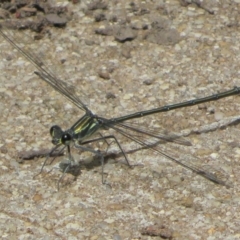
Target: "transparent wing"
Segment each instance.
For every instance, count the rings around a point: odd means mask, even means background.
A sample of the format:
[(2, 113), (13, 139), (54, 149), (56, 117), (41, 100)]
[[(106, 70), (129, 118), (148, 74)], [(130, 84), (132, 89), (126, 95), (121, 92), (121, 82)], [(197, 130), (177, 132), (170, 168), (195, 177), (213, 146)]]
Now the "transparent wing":
[(5, 24), (1, 23), (0, 28), (0, 35), (10, 44), (16, 49), (29, 61), (35, 66), (37, 70), (35, 73), (37, 75), (65, 97), (69, 100), (75, 105), (82, 110), (86, 112), (91, 112), (74, 91), (74, 87), (59, 79), (48, 67), (41, 59), (41, 58), (36, 55), (28, 46), (28, 44), (21, 44), (25, 41), (22, 40), (28, 38), (27, 42), (31, 43), (35, 39), (32, 39), (21, 31), (21, 33), (9, 29), (11, 25), (11, 22), (5, 22)]
[(156, 138), (157, 139), (162, 140), (161, 143), (170, 142), (186, 146), (192, 146), (191, 142), (184, 137), (178, 134), (173, 133), (169, 133), (165, 130), (162, 129), (158, 127), (148, 128), (141, 125), (139, 123), (129, 122), (125, 121), (124, 124), (120, 124), (123, 125), (125, 129), (129, 129), (131, 131), (135, 131), (136, 133), (148, 135), (150, 137)]
[[(168, 159), (192, 171), (213, 182), (221, 185), (230, 186), (227, 181), (229, 177), (224, 171), (208, 165), (204, 165), (196, 163), (197, 158), (191, 157), (191, 160), (182, 159), (178, 159), (162, 151), (161, 146), (161, 140), (171, 141), (172, 143), (176, 141), (169, 139), (163, 135), (158, 133), (153, 133), (153, 131), (140, 128), (137, 129), (135, 125), (133, 128), (130, 124), (121, 123), (119, 124), (109, 126), (117, 132), (129, 139), (135, 142), (144, 148), (151, 149), (156, 152)], [(176, 140), (182, 140), (181, 138)]]

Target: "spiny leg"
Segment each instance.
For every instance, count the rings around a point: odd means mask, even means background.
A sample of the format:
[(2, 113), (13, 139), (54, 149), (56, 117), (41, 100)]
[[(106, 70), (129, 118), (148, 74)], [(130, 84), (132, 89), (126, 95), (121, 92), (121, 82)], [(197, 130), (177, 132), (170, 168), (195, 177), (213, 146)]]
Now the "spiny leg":
[[(85, 147), (81, 145), (79, 145), (75, 143), (75, 147), (78, 148), (82, 149), (82, 150), (90, 152), (98, 156), (98, 158), (99, 156), (101, 160), (99, 161), (101, 161), (102, 171), (102, 184), (107, 184), (107, 185), (109, 184), (105, 181), (104, 180), (103, 174), (104, 166), (104, 158), (103, 154), (99, 151), (96, 151), (88, 147)], [(94, 142), (95, 139), (91, 141), (87, 141), (89, 142), (87, 143)], [(96, 139), (96, 141), (100, 139), (101, 139), (103, 138), (100, 138)], [(85, 142), (82, 144), (86, 144)]]
[(117, 139), (114, 135), (109, 135), (107, 136), (103, 136), (100, 138), (93, 139), (86, 141), (80, 144), (82, 144), (82, 145), (90, 143), (97, 141), (109, 139), (111, 138), (114, 139), (118, 146), (126, 161), (129, 167), (131, 167), (135, 166), (130, 164), (126, 155), (126, 154), (121, 146), (121, 145)]
[[(71, 167), (79, 167), (79, 163), (76, 163), (72, 155), (71, 156), (70, 145), (67, 145), (68, 159), (67, 157), (68, 162), (65, 167), (61, 168), (63, 169), (63, 172), (61, 176), (58, 181), (57, 186), (59, 192), (60, 187), (60, 183), (63, 178), (66, 172), (67, 173)], [(62, 165), (64, 165), (63, 163)], [(60, 164), (61, 166), (61, 163)]]
[[(109, 144), (106, 140), (107, 139), (114, 139), (114, 140), (117, 144), (127, 163), (127, 164), (130, 168), (134, 166), (130, 164), (126, 155), (126, 154), (121, 146), (121, 145), (117, 139), (114, 135), (104, 136), (103, 137), (101, 133), (100, 135), (102, 136), (100, 138), (92, 139), (84, 142), (80, 144), (77, 144), (76, 141), (74, 146), (77, 148), (79, 148), (85, 151), (91, 152), (99, 157), (100, 157), (102, 172), (102, 184), (110, 185), (104, 179), (104, 156), (100, 151), (96, 151), (91, 148), (87, 147), (84, 147), (83, 145), (94, 142), (102, 140), (105, 140), (105, 142), (109, 145)], [(70, 146), (68, 146), (68, 155), (69, 163), (64, 169), (62, 176), (59, 178), (58, 183), (58, 191), (60, 187), (60, 183), (64, 176), (67, 171), (68, 173), (68, 171), (72, 164), (75, 161), (71, 155), (70, 150)]]
[[(59, 148), (59, 145), (56, 146), (51, 150), (49, 154), (47, 154), (46, 158), (43, 164), (42, 165), (40, 172), (33, 176), (33, 178), (34, 178), (41, 174), (45, 165), (46, 165), (46, 163), (51, 156), (54, 152), (55, 151)], [(60, 153), (64, 150), (65, 146), (60, 150)], [(55, 160), (57, 156), (55, 157), (54, 157), (50, 164)]]

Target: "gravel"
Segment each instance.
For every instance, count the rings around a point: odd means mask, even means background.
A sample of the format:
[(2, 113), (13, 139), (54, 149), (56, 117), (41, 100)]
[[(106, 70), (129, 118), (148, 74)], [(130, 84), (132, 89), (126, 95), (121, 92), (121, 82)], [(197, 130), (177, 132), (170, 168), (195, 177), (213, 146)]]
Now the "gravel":
[[(104, 170), (104, 177), (110, 185), (101, 185), (101, 163), (91, 153), (73, 149), (74, 158), (81, 163), (80, 176), (66, 173), (57, 192), (57, 183), (62, 174), (57, 164), (67, 157), (60, 156), (39, 175), (34, 177), (40, 170), (45, 158), (36, 157), (52, 147), (49, 131), (51, 126), (57, 124), (67, 129), (85, 114), (33, 74), (35, 68), (17, 53), (10, 45), (0, 38), (0, 96), (1, 100), (0, 183), (0, 235), (5, 239), (150, 239), (162, 239), (238, 239), (240, 234), (239, 227), (239, 219), (240, 180), (237, 174), (240, 170), (239, 157), (239, 95), (217, 101), (134, 120), (140, 126), (150, 128), (163, 134), (174, 133), (184, 137), (191, 142), (193, 146), (184, 146), (172, 143), (162, 144), (162, 151), (176, 158), (204, 165), (209, 169), (220, 169), (226, 173), (231, 187), (217, 185), (179, 166), (153, 151), (147, 150), (132, 151), (128, 156), (130, 163), (138, 165), (130, 169), (114, 144), (96, 143), (93, 147), (109, 153)], [(44, 27), (42, 38), (36, 41), (25, 41), (25, 36), (37, 35), (29, 30), (14, 32), (14, 36), (23, 42), (45, 61), (57, 76), (73, 86), (82, 99), (94, 113), (104, 117), (116, 117), (131, 113), (205, 96), (240, 86), (239, 74), (240, 38), (238, 18), (240, 7), (236, 0), (214, 1), (210, 4), (200, 4), (196, 1), (171, 1), (133, 1), (93, 1), (69, 2), (59, 1), (58, 4), (68, 10), (68, 21), (65, 28)], [(127, 152), (139, 147), (134, 143), (118, 135), (120, 143)], [(36, 154), (34, 159), (19, 162), (19, 156)], [(121, 39), (116, 41), (116, 29), (121, 29)]]

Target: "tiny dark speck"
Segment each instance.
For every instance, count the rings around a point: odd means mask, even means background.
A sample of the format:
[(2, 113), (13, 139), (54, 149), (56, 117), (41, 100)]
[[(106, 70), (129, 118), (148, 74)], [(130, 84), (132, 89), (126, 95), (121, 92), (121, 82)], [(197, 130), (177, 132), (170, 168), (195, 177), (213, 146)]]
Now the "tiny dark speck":
[(111, 94), (110, 92), (106, 94), (106, 98), (109, 99), (113, 99), (117, 97), (112, 93)]

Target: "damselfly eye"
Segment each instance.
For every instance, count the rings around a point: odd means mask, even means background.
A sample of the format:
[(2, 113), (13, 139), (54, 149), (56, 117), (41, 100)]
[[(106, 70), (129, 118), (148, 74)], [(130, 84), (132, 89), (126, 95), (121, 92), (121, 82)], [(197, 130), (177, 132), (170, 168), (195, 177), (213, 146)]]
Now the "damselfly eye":
[(51, 127), (50, 130), (50, 134), (52, 137), (52, 143), (55, 145), (61, 144), (61, 142), (60, 141), (63, 135), (63, 131), (62, 130), (59, 126), (55, 125)]
[(67, 145), (69, 144), (72, 139), (71, 135), (68, 133), (67, 133), (63, 135), (61, 139), (62, 144)]
[(53, 137), (60, 137), (58, 136), (62, 134), (62, 129), (57, 125), (55, 125), (51, 127), (50, 130), (50, 135)]

